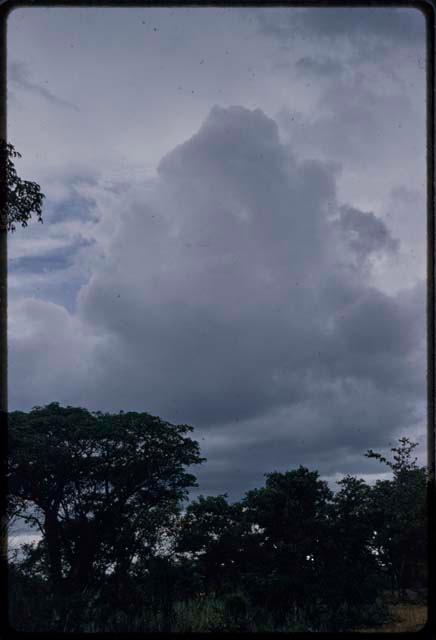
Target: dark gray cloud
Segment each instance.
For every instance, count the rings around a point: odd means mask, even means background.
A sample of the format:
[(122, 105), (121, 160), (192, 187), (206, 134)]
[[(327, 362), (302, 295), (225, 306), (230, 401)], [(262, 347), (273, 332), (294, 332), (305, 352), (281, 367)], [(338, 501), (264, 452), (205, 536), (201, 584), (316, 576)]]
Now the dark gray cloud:
[(399, 244), (398, 240), (392, 238), (385, 222), (375, 216), (373, 212), (363, 212), (348, 206), (343, 206), (340, 210), (340, 214), (338, 222), (339, 226), (351, 248), (357, 255), (359, 260), (364, 259), (375, 252), (382, 251), (394, 251), (398, 248)]
[(329, 38), (343, 37), (353, 39), (357, 38), (368, 41), (377, 41), (381, 45), (387, 46), (400, 41), (402, 45), (413, 44), (422, 41), (425, 35), (425, 16), (419, 9), (392, 7), (388, 8), (380, 7), (344, 7), (342, 8), (320, 8), (315, 11), (311, 9), (307, 9), (299, 13), (296, 19), (297, 27), (307, 33), (311, 33), (314, 37)]
[(402, 46), (413, 45), (422, 40), (425, 35), (425, 16), (418, 8), (376, 7), (330, 7), (322, 8), (318, 7), (291, 11), (282, 9), (259, 13), (258, 18), (260, 31), (288, 43), (295, 37), (305, 37), (328, 39), (344, 38), (353, 41), (354, 45), (366, 43), (372, 47), (384, 48), (400, 42)]
[(298, 59), (296, 63), (297, 70), (303, 75), (307, 76), (308, 74), (315, 77), (320, 77), (324, 78), (329, 77), (334, 77), (344, 72), (344, 65), (339, 61), (327, 56), (320, 57), (310, 56), (305, 56)]
[[(95, 408), (145, 410), (175, 422), (190, 422), (205, 439), (205, 453), (211, 460), (203, 476), (221, 490), (243, 491), (245, 482), (262, 482), (261, 474), (275, 467), (313, 460), (321, 471), (348, 470), (363, 449), (385, 443), (394, 434), (413, 428), (423, 419), (425, 332), (423, 285), (393, 296), (376, 289), (371, 282), (371, 255), (390, 255), (396, 244), (385, 225), (375, 214), (336, 204), (335, 175), (326, 163), (299, 160), (280, 140), (276, 123), (260, 110), (214, 107), (197, 133), (162, 158), (156, 178), (118, 196), (117, 211), (121, 222), (103, 260), (94, 267), (90, 282), (81, 288), (76, 316), (53, 304), (31, 301), (20, 303), (14, 316), (20, 318), (10, 339), (11, 381), (24, 370), (18, 394), (30, 404), (56, 400)], [(340, 465), (333, 460), (338, 450), (345, 452)], [(22, 336), (20, 330), (30, 316), (33, 321)], [(12, 383), (11, 405), (17, 401)], [(46, 374), (37, 380), (42, 365)]]
[[(278, 117), (283, 135), (288, 139), (293, 148), (306, 157), (318, 157), (327, 162), (336, 162), (348, 176), (357, 171), (370, 175), (374, 171), (374, 180), (384, 178), (384, 182), (401, 179), (406, 187), (414, 186), (416, 175), (420, 175), (422, 156), (417, 154), (417, 149), (424, 145), (425, 127), (417, 125), (422, 115), (421, 110), (417, 112), (408, 97), (401, 89), (389, 94), (379, 90), (363, 73), (355, 73), (350, 79), (338, 78), (329, 82), (310, 114), (297, 113), (292, 108), (282, 109)], [(400, 154), (403, 162), (401, 177), (396, 162)], [(376, 171), (379, 162), (383, 162), (383, 169)]]
[[(349, 470), (366, 448), (384, 444), (398, 432), (405, 433), (422, 421), (425, 386), (425, 299), (423, 286), (391, 296), (375, 288), (371, 282), (371, 254), (391, 255), (394, 242), (385, 225), (374, 214), (336, 205), (335, 180), (330, 167), (319, 162), (303, 162), (280, 143), (276, 123), (259, 110), (215, 107), (197, 133), (162, 159), (155, 179), (123, 195), (122, 222), (106, 255), (80, 293), (77, 316), (70, 316), (54, 305), (31, 302), (21, 305), (17, 333), (31, 312), (33, 320), (46, 314), (43, 327), (34, 322), (28, 340), (11, 337), (12, 379), (24, 365), (30, 381), (37, 375), (43, 361), (53, 374), (28, 386), (27, 403), (59, 400), (105, 410), (142, 409), (175, 422), (188, 422), (195, 427), (211, 463), (204, 469), (205, 486), (212, 481), (221, 490), (243, 491), (245, 481), (260, 482), (262, 473), (278, 466), (307, 461), (327, 473), (340, 469)], [(72, 348), (72, 365), (66, 370), (63, 362)], [(341, 465), (334, 457), (342, 450)]]
[(9, 72), (9, 81), (15, 86), (26, 91), (36, 94), (40, 96), (54, 105), (64, 108), (79, 111), (78, 106), (59, 97), (47, 88), (38, 83), (32, 81), (30, 72), (26, 64), (18, 61), (14, 61), (10, 63)]
[[(425, 19), (418, 9), (389, 7), (345, 8), (271, 9), (258, 16), (260, 28), (269, 46), (275, 47), (277, 65), (287, 69), (287, 78), (283, 73), (283, 81), (288, 88), (289, 98), (278, 111), (281, 132), (299, 155), (336, 163), (341, 169), (337, 184), (342, 198), (363, 208), (377, 208), (380, 215), (389, 197), (390, 184), (414, 189), (425, 180), (424, 152), (425, 138)], [(301, 90), (306, 96), (306, 104), (299, 101)], [(423, 210), (416, 219), (423, 220)], [(424, 228), (419, 227), (422, 238)]]
[[(367, 447), (382, 448), (397, 435), (414, 435), (425, 426), (425, 246), (424, 133), (425, 129), (424, 20), (416, 9), (180, 8), (145, 8), (137, 9), (23, 9), (12, 12), (8, 25), (8, 56), (13, 62), (8, 85), (27, 100), (11, 102), (8, 116), (10, 136), (23, 155), (19, 174), (41, 183), (47, 195), (44, 225), (33, 225), (10, 239), (9, 293), (10, 407), (26, 408), (54, 400), (101, 410), (138, 409), (193, 425), (209, 461), (200, 473), (203, 490), (239, 492), (262, 482), (262, 472), (304, 463), (327, 474), (373, 471), (362, 454)], [(76, 100), (81, 112), (70, 110)]]

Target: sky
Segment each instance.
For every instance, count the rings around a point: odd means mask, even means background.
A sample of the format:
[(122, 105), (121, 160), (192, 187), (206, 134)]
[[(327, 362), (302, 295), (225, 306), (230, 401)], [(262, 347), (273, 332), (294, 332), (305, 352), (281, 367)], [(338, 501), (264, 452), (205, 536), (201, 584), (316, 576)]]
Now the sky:
[(426, 261), (425, 18), (417, 9), (378, 8), (40, 8), (24, 7), (10, 13), (7, 28), (8, 74), (8, 137), (23, 157), (15, 163), (20, 177), (38, 182), (46, 195), (42, 225), (35, 221), (9, 237), (9, 410), (25, 410), (54, 401), (104, 411), (145, 411), (176, 424), (190, 424), (208, 462), (195, 469), (201, 494), (227, 493), (233, 500), (264, 482), (264, 473), (306, 465), (331, 483), (348, 472), (372, 481), (383, 476), (385, 468), (363, 456), (368, 447), (383, 452), (404, 435), (420, 440), (419, 457), (425, 462), (426, 410)]

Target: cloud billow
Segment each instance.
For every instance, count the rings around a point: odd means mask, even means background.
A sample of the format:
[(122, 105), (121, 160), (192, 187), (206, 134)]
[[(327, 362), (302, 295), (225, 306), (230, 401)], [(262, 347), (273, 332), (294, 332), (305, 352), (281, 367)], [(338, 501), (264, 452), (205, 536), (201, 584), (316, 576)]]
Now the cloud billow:
[[(425, 392), (424, 365), (424, 286), (391, 296), (376, 289), (370, 276), (373, 255), (392, 255), (397, 246), (384, 222), (374, 214), (337, 203), (333, 169), (319, 161), (301, 161), (280, 140), (278, 126), (259, 109), (214, 107), (197, 133), (167, 154), (158, 165), (157, 176), (121, 196), (122, 223), (104, 259), (80, 293), (76, 318), (84, 340), (75, 339), (75, 362), (82, 343), (82, 364), (62, 378), (57, 397), (103, 410), (141, 409), (170, 420), (190, 423), (206, 438), (205, 453), (209, 458), (216, 490), (235, 489), (239, 481), (234, 466), (241, 465), (241, 484), (270, 469), (309, 459), (315, 449), (327, 470), (336, 451), (355, 452), (385, 442), (399, 430), (405, 431), (421, 419)], [(46, 401), (53, 400), (53, 389), (46, 390)], [(251, 453), (248, 457), (235, 456), (242, 449)], [(61, 350), (58, 344), (45, 347)]]

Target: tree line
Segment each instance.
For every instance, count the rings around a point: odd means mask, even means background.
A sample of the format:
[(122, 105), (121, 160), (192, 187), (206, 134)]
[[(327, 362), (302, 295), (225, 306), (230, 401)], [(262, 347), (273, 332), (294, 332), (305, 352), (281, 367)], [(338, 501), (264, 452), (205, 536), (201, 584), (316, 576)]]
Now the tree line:
[(189, 491), (198, 485), (191, 469), (205, 461), (188, 425), (174, 425), (143, 412), (100, 413), (54, 403), (26, 412), (9, 412), (8, 481), (8, 522), (23, 520), (40, 533), (39, 543), (24, 547), (9, 559), (9, 612), (11, 625), (22, 630), (103, 631), (249, 631), (344, 630), (384, 621), (387, 614), (384, 595), (389, 591), (401, 596), (424, 593), (427, 585), (426, 468), (418, 466), (414, 453), (417, 443), (403, 437), (392, 447), (390, 459), (370, 450), (365, 454), (380, 461), (392, 475), (371, 485), (349, 474), (341, 479), (335, 494), (317, 472), (302, 466), (287, 471), (266, 473), (264, 486), (249, 491), (239, 500), (231, 503), (226, 495), (205, 496), (189, 501)]

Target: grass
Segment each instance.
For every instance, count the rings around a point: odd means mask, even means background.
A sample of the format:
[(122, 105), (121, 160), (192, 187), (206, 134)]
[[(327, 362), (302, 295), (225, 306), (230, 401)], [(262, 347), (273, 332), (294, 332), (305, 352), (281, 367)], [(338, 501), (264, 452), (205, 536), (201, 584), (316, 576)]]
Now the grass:
[(356, 629), (356, 631), (364, 633), (383, 632), (389, 633), (408, 632), (412, 632), (419, 631), (426, 624), (428, 615), (428, 610), (427, 606), (421, 604), (397, 603), (388, 605), (391, 621), (377, 627), (370, 628)]

